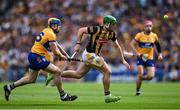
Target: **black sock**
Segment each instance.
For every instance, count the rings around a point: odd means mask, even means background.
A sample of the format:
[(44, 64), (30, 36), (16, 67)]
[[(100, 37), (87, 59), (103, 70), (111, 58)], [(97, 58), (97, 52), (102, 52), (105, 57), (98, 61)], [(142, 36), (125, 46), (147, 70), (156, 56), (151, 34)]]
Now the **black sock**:
[(63, 97), (66, 93), (65, 94), (64, 90), (62, 90), (58, 93), (60, 93), (60, 97)]
[(139, 90), (140, 92), (140, 88), (136, 88), (137, 93)]
[(110, 95), (110, 91), (106, 91), (104, 92), (105, 96)]
[(10, 90), (10, 91), (14, 89), (15, 87), (14, 83), (7, 85), (8, 86), (8, 90)]

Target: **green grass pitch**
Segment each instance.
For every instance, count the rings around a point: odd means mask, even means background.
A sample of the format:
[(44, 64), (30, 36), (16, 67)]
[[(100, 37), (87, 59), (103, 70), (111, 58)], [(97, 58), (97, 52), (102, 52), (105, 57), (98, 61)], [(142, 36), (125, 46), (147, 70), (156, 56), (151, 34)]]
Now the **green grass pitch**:
[(98, 109), (96, 110), (105, 109), (109, 110), (112, 109), (125, 109), (123, 110), (132, 109), (139, 109), (143, 110), (144, 109), (148, 110), (151, 109), (155, 110), (156, 109), (160, 110), (168, 109), (166, 110), (175, 109), (180, 109), (180, 83), (143, 83), (142, 90), (142, 95), (138, 97), (134, 95), (135, 93), (135, 84), (133, 83), (112, 83), (111, 86), (111, 92), (113, 95), (122, 96), (122, 100), (117, 103), (111, 103), (107, 104), (104, 102), (103, 89), (102, 84), (92, 83), (64, 83), (64, 87), (67, 92), (78, 95), (79, 96), (77, 100), (73, 102), (63, 102), (59, 100), (58, 92), (57, 91), (55, 87), (52, 87), (46, 88), (43, 83), (39, 83), (35, 84), (27, 85), (23, 87), (18, 88), (12, 92), (9, 103), (8, 101), (7, 103), (4, 98), (4, 94), (3, 87), (4, 83), (0, 83), (0, 109), (43, 109), (41, 110), (48, 109), (84, 109)]

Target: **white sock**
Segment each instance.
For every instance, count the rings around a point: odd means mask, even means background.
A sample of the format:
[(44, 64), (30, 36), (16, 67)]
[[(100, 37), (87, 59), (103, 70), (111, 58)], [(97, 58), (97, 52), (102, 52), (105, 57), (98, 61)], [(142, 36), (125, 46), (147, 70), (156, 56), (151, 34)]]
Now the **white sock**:
[(9, 84), (8, 83), (7, 88), (10, 92), (11, 90), (11, 88)]
[(103, 96), (105, 97), (105, 99), (111, 96), (111, 94)]
[(62, 98), (61, 96), (61, 99), (65, 99), (66, 98), (68, 94), (66, 92)]

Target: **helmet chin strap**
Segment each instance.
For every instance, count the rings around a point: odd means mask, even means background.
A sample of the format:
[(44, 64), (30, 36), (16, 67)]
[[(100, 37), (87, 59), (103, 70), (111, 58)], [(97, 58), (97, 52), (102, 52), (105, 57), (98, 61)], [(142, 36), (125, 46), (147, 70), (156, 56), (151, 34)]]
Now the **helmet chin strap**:
[(151, 32), (151, 30), (145, 30), (146, 35), (147, 34), (150, 34)]
[(106, 23), (105, 26), (105, 28), (109, 28), (110, 27), (110, 23)]

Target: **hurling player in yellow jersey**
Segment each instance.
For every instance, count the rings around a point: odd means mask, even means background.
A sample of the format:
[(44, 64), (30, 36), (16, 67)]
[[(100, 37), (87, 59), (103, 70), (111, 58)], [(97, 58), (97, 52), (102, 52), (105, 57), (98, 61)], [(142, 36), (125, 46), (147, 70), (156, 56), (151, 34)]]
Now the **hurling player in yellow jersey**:
[[(152, 32), (152, 28), (153, 26), (152, 21), (148, 20), (144, 22), (144, 31), (142, 32), (137, 33), (135, 37), (131, 42), (130, 44), (136, 56), (138, 56), (137, 60), (137, 64), (138, 74), (136, 82), (136, 94), (138, 97), (141, 93), (140, 89), (141, 87), (142, 80), (150, 80), (154, 77), (155, 71), (153, 56), (154, 54), (154, 45), (155, 45), (159, 54), (158, 57), (159, 60), (162, 60), (163, 58), (161, 52), (161, 50), (160, 45), (158, 41), (158, 37), (157, 34)], [(145, 67), (147, 67), (147, 75), (145, 76), (143, 76)]]
[(129, 65), (124, 58), (121, 48), (117, 40), (116, 39), (116, 35), (112, 28), (117, 22), (116, 18), (110, 15), (106, 15), (108, 16), (104, 16), (103, 23), (103, 25), (101, 26), (97, 26), (83, 27), (78, 30), (78, 35), (77, 42), (74, 49), (75, 49), (75, 52), (78, 52), (80, 49), (81, 44), (81, 40), (83, 36), (83, 34), (88, 34), (90, 35), (90, 39), (88, 44), (82, 55), (82, 59), (88, 61), (87, 63), (81, 63), (79, 67), (76, 71), (69, 70), (62, 73), (62, 77), (73, 78), (77, 78), (77, 79), (81, 78), (86, 75), (91, 68), (94, 68), (98, 70), (103, 73), (103, 84), (104, 88), (105, 102), (108, 103), (112, 102), (116, 102), (120, 100), (120, 97), (115, 96), (111, 96), (110, 91), (110, 79), (111, 71), (107, 64), (104, 60), (102, 56), (101, 57), (100, 52), (103, 46), (109, 41), (115, 42), (114, 43), (117, 48), (117, 51), (121, 54), (119, 55), (123, 64), (129, 68)]
[(48, 27), (46, 28), (36, 36), (35, 42), (31, 49), (31, 51), (28, 56), (29, 66), (29, 73), (23, 77), (19, 80), (11, 84), (8, 84), (4, 86), (5, 95), (5, 99), (8, 101), (12, 90), (16, 88), (27, 84), (34, 83), (35, 83), (38, 73), (41, 69), (51, 73), (54, 74), (54, 83), (57, 87), (58, 91), (60, 95), (60, 99), (63, 101), (72, 101), (78, 98), (76, 97), (78, 96), (66, 94), (64, 90), (63, 90), (61, 78), (61, 74), (62, 70), (61, 70), (56, 66), (49, 61), (48, 60), (46, 57), (47, 56), (49, 51), (52, 51), (54, 55), (58, 56), (61, 59), (66, 60), (68, 56), (67, 54), (61, 47), (56, 40), (56, 35), (60, 30), (61, 26), (61, 22), (59, 19), (55, 18), (49, 18), (48, 21)]

